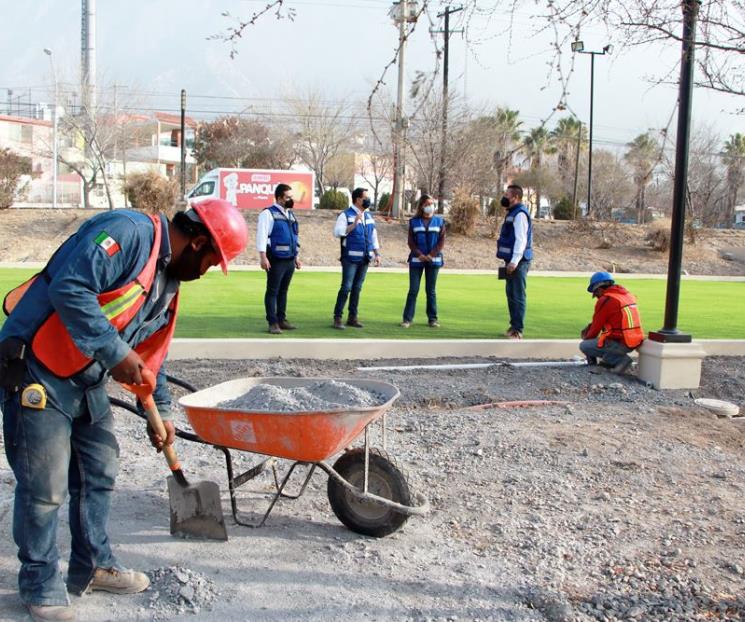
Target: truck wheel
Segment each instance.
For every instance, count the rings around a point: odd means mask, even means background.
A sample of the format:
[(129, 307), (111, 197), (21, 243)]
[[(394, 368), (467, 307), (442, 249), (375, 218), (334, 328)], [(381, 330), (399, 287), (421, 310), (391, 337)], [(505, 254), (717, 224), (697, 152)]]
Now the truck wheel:
[[(331, 507), (338, 519), (353, 532), (375, 537), (382, 537), (397, 531), (410, 516), (378, 502), (359, 499), (332, 477), (328, 479), (328, 496)], [(403, 505), (410, 505), (412, 496), (405, 474), (399, 465), (385, 452), (376, 448), (369, 449), (368, 492)], [(361, 492), (364, 487), (364, 469), (365, 453), (363, 448), (356, 448), (342, 455), (336, 462), (333, 467), (338, 474)]]

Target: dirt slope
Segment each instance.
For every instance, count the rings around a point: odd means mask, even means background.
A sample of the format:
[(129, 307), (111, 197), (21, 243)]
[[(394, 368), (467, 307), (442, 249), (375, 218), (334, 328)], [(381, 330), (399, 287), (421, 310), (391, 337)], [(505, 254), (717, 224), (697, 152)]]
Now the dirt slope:
[[(604, 226), (603, 231), (560, 221), (540, 221), (535, 224), (535, 251), (534, 270), (592, 271), (600, 269), (639, 273), (664, 273), (667, 269), (667, 254), (654, 251), (644, 241), (647, 229), (640, 225), (619, 225)], [(77, 229), (94, 212), (82, 210), (15, 210), (0, 211), (0, 261), (45, 261), (59, 244)], [(717, 230), (700, 230), (695, 243), (686, 245), (683, 268), (690, 274), (727, 275), (745, 275), (745, 231)], [(301, 228), (302, 258), (307, 265), (322, 266), (338, 266), (339, 244), (332, 234), (336, 213), (316, 211), (309, 213), (297, 213)], [(496, 265), (494, 240), (490, 235), (494, 227), (493, 221), (485, 221), (473, 237), (449, 235), (446, 246), (446, 267), (462, 269), (493, 269)], [(406, 223), (387, 222), (377, 217), (385, 267), (403, 267), (408, 256)], [(253, 263), (256, 255), (254, 247), (257, 212), (245, 212), (251, 233), (249, 250), (238, 262)], [(736, 249), (729, 261), (721, 257), (730, 249)]]

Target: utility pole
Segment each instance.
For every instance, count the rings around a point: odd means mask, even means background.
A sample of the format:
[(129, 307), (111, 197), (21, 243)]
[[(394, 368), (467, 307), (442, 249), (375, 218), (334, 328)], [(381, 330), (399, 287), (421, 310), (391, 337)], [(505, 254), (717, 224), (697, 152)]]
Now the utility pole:
[(404, 156), (404, 143), (405, 131), (409, 121), (405, 116), (405, 51), (407, 39), (407, 23), (416, 21), (416, 0), (401, 0), (399, 2), (395, 2), (388, 13), (399, 27), (398, 74), (396, 118), (394, 140), (394, 162), (395, 168), (394, 175), (392, 215), (397, 218), (401, 213), (405, 203)]
[(186, 90), (182, 88), (180, 95), (180, 106), (181, 104), (180, 117), (180, 178), (181, 194), (180, 199), (182, 199), (185, 195), (186, 173), (185, 166), (186, 149), (185, 144), (185, 120), (186, 98)]
[(446, 173), (447, 126), (448, 122), (448, 101), (449, 97), (448, 90), (449, 54), (450, 20), (450, 15), (463, 10), (462, 6), (455, 8), (448, 6), (443, 13), (438, 14), (437, 18), (444, 17), (444, 31), (433, 31), (444, 35), (443, 90), (442, 113), (441, 141), (440, 164), (438, 187), (438, 213), (444, 213), (445, 177)]

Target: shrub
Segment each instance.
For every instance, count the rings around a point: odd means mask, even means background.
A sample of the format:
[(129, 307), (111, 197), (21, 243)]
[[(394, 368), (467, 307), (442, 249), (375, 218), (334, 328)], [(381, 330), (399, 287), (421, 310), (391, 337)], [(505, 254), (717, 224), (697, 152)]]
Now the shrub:
[(378, 204), (378, 210), (383, 211), (387, 211), (390, 207), (388, 204), (391, 197), (390, 193), (383, 193), (380, 197)]
[(30, 175), (32, 172), (32, 166), (30, 158), (24, 157), (17, 154), (6, 148), (0, 148), (0, 209), (5, 209), (10, 207), (17, 198), (19, 181), (22, 175)]
[(179, 192), (177, 180), (164, 177), (155, 171), (130, 173), (126, 178), (124, 189), (130, 204), (135, 208), (150, 213), (170, 213), (174, 208)]
[(327, 209), (339, 211), (343, 211), (349, 207), (347, 196), (343, 193), (332, 189), (323, 193), (319, 203), (319, 209)]
[(557, 220), (574, 220), (575, 208), (571, 201), (566, 197), (561, 198), (553, 208), (553, 217)]
[(646, 226), (647, 232), (644, 240), (656, 251), (661, 252), (668, 252), (670, 245), (670, 239), (671, 219), (664, 218), (656, 220)]
[(455, 192), (450, 205), (449, 216), (449, 228), (452, 232), (466, 235), (470, 235), (474, 232), (476, 224), (480, 215), (480, 207), (478, 199), (470, 195), (466, 190), (459, 188)]

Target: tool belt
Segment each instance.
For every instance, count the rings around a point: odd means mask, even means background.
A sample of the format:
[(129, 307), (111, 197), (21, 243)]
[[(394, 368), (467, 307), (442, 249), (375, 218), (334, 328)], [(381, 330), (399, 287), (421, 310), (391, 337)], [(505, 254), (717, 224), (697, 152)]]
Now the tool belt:
[(21, 339), (15, 338), (8, 338), (0, 342), (0, 388), (15, 392), (23, 382), (26, 370), (26, 345)]

